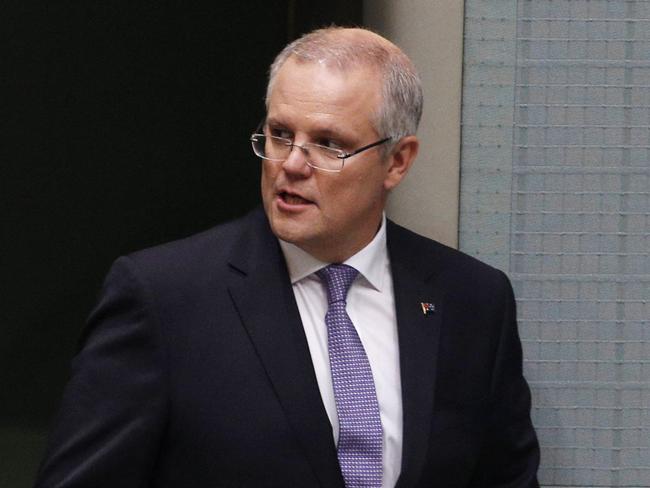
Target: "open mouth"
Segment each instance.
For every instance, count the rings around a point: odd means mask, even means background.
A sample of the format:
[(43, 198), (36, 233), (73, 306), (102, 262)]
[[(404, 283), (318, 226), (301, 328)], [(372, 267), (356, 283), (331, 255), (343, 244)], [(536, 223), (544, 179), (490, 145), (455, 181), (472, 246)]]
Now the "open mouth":
[(280, 199), (285, 203), (291, 205), (302, 205), (311, 204), (314, 203), (296, 194), (289, 193), (284, 191), (279, 193)]

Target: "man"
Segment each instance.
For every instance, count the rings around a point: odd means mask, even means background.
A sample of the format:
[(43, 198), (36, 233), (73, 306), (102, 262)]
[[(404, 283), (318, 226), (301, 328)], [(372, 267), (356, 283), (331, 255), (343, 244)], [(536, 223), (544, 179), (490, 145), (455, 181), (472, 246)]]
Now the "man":
[(521, 371), (522, 361), (511, 288), (504, 274), (449, 248), (409, 232), (382, 217), (387, 195), (406, 175), (418, 152), (416, 133), (422, 102), (420, 82), (410, 61), (394, 44), (364, 29), (327, 28), (310, 33), (286, 47), (272, 65), (267, 94), (267, 116), (251, 139), (254, 152), (263, 159), (262, 190), (264, 210), (189, 238), (118, 259), (108, 276), (101, 300), (91, 316), (37, 482), (38, 487), (441, 487), (537, 487), (538, 445), (529, 417), (530, 395)]

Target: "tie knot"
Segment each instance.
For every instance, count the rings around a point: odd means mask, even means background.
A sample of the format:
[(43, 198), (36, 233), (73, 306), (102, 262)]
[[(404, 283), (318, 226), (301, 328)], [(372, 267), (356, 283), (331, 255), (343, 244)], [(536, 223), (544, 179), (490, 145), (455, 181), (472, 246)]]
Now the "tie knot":
[(328, 297), (328, 305), (338, 301), (345, 301), (349, 289), (352, 283), (358, 274), (358, 270), (350, 266), (342, 264), (331, 264), (320, 270), (316, 273), (326, 286)]

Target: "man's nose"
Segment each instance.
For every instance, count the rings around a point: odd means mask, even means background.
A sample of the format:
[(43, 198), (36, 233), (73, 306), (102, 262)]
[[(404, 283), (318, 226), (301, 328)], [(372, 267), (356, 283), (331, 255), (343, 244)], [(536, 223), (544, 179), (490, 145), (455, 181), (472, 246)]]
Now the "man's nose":
[(301, 146), (293, 143), (289, 154), (282, 165), (285, 172), (299, 176), (307, 177), (311, 174), (312, 168), (307, 163), (307, 159), (309, 155), (308, 151)]

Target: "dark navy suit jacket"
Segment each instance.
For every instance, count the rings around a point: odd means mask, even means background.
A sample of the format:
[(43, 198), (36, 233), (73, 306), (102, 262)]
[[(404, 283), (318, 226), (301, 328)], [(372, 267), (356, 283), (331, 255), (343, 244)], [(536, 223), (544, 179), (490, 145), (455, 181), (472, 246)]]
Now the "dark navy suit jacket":
[[(107, 276), (99, 303), (90, 316), (37, 479), (37, 487), (157, 487), (254, 487), (344, 488), (330, 425), (319, 391), (306, 340), (282, 253), (263, 212), (258, 209), (244, 218), (191, 237), (118, 259)], [(476, 260), (388, 222), (387, 242), (394, 284), (399, 343), (404, 418), (402, 471), (397, 487), (537, 487), (538, 445), (530, 419), (530, 393), (522, 374), (522, 358), (512, 288), (504, 274)], [(435, 304), (435, 313), (423, 314), (421, 302)]]

